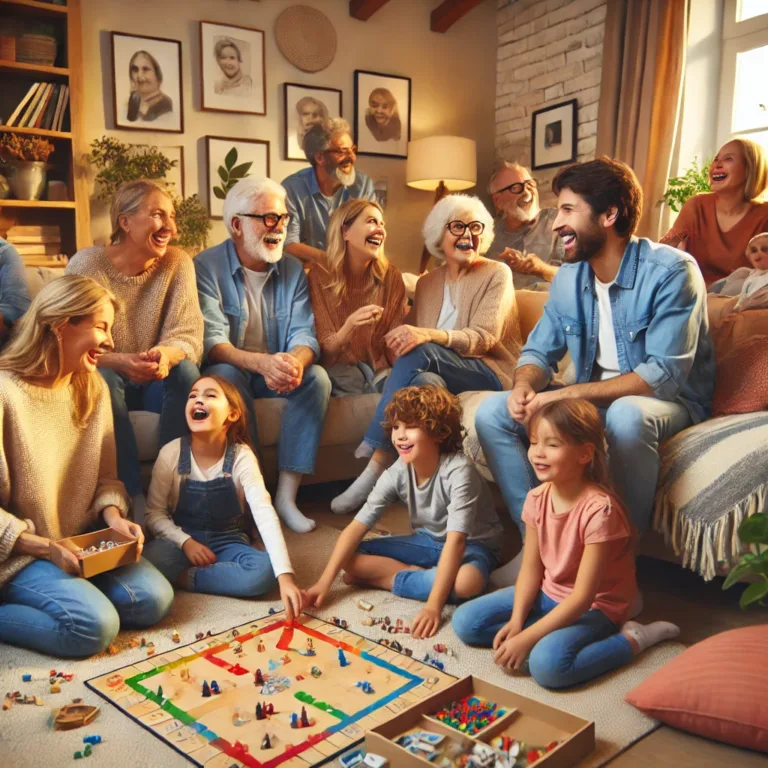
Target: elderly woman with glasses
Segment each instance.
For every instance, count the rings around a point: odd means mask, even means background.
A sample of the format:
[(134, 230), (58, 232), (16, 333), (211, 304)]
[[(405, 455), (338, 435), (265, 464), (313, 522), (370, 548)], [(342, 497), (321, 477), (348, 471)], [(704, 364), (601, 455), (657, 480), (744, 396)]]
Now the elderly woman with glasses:
[(456, 194), (447, 196), (437, 203), (427, 217), (423, 229), (426, 247), (433, 256), (445, 263), (418, 280), (413, 306), (405, 324), (391, 330), (385, 337), (386, 344), (396, 358), (376, 412), (356, 455), (371, 457), (368, 466), (348, 490), (334, 499), (331, 506), (336, 514), (359, 510), (379, 477), (394, 459), (391, 442), (382, 425), (385, 409), (396, 391), (406, 386), (431, 384), (442, 387), (455, 394), (473, 390), (501, 391), (511, 387), (514, 370), (522, 342), (511, 272), (504, 264), (483, 258), (493, 239), (493, 219), (479, 198)]

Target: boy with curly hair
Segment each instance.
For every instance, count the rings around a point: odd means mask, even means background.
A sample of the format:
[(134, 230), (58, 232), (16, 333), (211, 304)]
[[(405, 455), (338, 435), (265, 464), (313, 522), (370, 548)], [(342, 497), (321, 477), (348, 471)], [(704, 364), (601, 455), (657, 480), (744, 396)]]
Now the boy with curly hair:
[[(341, 534), (322, 576), (307, 592), (308, 605), (322, 605), (339, 571), (343, 569), (345, 583), (388, 590), (399, 596), (427, 602), (411, 625), (414, 638), (432, 637), (439, 628), (442, 610), (446, 603), (459, 603), (484, 591), (490, 574), (498, 565), (502, 526), (496, 514), (489, 487), (472, 462), (462, 452), (461, 406), (458, 398), (441, 388), (429, 386), (399, 389), (386, 409), (384, 428), (390, 432), (399, 459), (382, 474), (361, 510)], [(365, 535), (389, 505), (399, 500), (407, 504), (413, 533), (405, 536), (386, 536), (363, 541)]]

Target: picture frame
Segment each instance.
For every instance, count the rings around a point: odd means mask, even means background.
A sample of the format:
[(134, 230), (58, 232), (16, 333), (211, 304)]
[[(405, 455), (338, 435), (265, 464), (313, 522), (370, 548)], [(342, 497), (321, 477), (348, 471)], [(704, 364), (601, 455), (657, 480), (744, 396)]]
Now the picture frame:
[[(266, 140), (216, 136), (205, 136), (206, 175), (206, 184), (209, 216), (213, 219), (223, 219), (223, 204), (226, 193), (238, 180), (250, 175), (270, 176), (270, 142)], [(235, 155), (230, 154), (235, 149)]]
[(548, 169), (577, 161), (577, 98), (532, 112), (531, 147), (532, 170)]
[(113, 115), (115, 128), (157, 132), (184, 133), (184, 124), (181, 40), (127, 34), (111, 31), (111, 38), (113, 101)]
[(301, 146), (301, 138), (310, 125), (324, 118), (342, 118), (343, 96), (341, 89), (293, 83), (283, 83), (284, 127), (284, 160), (308, 161)]
[(200, 60), (201, 110), (211, 111), (250, 114), (263, 116), (267, 114), (266, 87), (265, 32), (259, 29), (210, 21), (200, 21)]
[(407, 149), (410, 138), (411, 98), (411, 78), (362, 70), (354, 70), (354, 133), (358, 154), (407, 159)]

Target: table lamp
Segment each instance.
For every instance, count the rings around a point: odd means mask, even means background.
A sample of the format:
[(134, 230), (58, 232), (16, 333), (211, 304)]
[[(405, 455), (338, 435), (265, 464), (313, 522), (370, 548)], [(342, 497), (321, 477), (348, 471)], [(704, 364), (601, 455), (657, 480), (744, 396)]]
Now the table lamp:
[[(477, 179), (476, 142), (471, 139), (453, 136), (433, 136), (409, 142), (406, 172), (406, 182), (408, 186), (422, 190), (435, 192), (435, 204), (448, 193), (462, 191), (475, 186)], [(431, 255), (424, 247), (421, 259), (419, 273), (424, 271)]]

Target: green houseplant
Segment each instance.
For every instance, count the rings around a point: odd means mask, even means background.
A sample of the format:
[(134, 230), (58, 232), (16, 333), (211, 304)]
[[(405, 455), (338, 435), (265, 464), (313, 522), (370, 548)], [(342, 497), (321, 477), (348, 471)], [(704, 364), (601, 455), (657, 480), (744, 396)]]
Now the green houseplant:
[(698, 193), (711, 191), (709, 183), (709, 171), (710, 161), (705, 162), (702, 166), (698, 166), (698, 159), (694, 157), (694, 160), (681, 176), (668, 178), (668, 186), (660, 203), (665, 203), (675, 212), (679, 212), (686, 201)]
[(253, 162), (247, 162), (237, 165), (238, 153), (236, 148), (232, 147), (225, 157), (223, 166), (219, 166), (218, 170), (218, 174), (221, 181), (221, 185), (213, 187), (213, 194), (219, 199), (224, 200), (228, 192), (237, 182), (248, 175)]
[(723, 585), (723, 589), (728, 589), (743, 577), (749, 574), (757, 576), (757, 580), (746, 588), (740, 597), (740, 607), (745, 608), (756, 601), (765, 607), (764, 599), (768, 594), (768, 514), (762, 513), (755, 513), (743, 521), (738, 529), (738, 535), (743, 543), (750, 546), (750, 551), (744, 554), (738, 564), (731, 569)]

